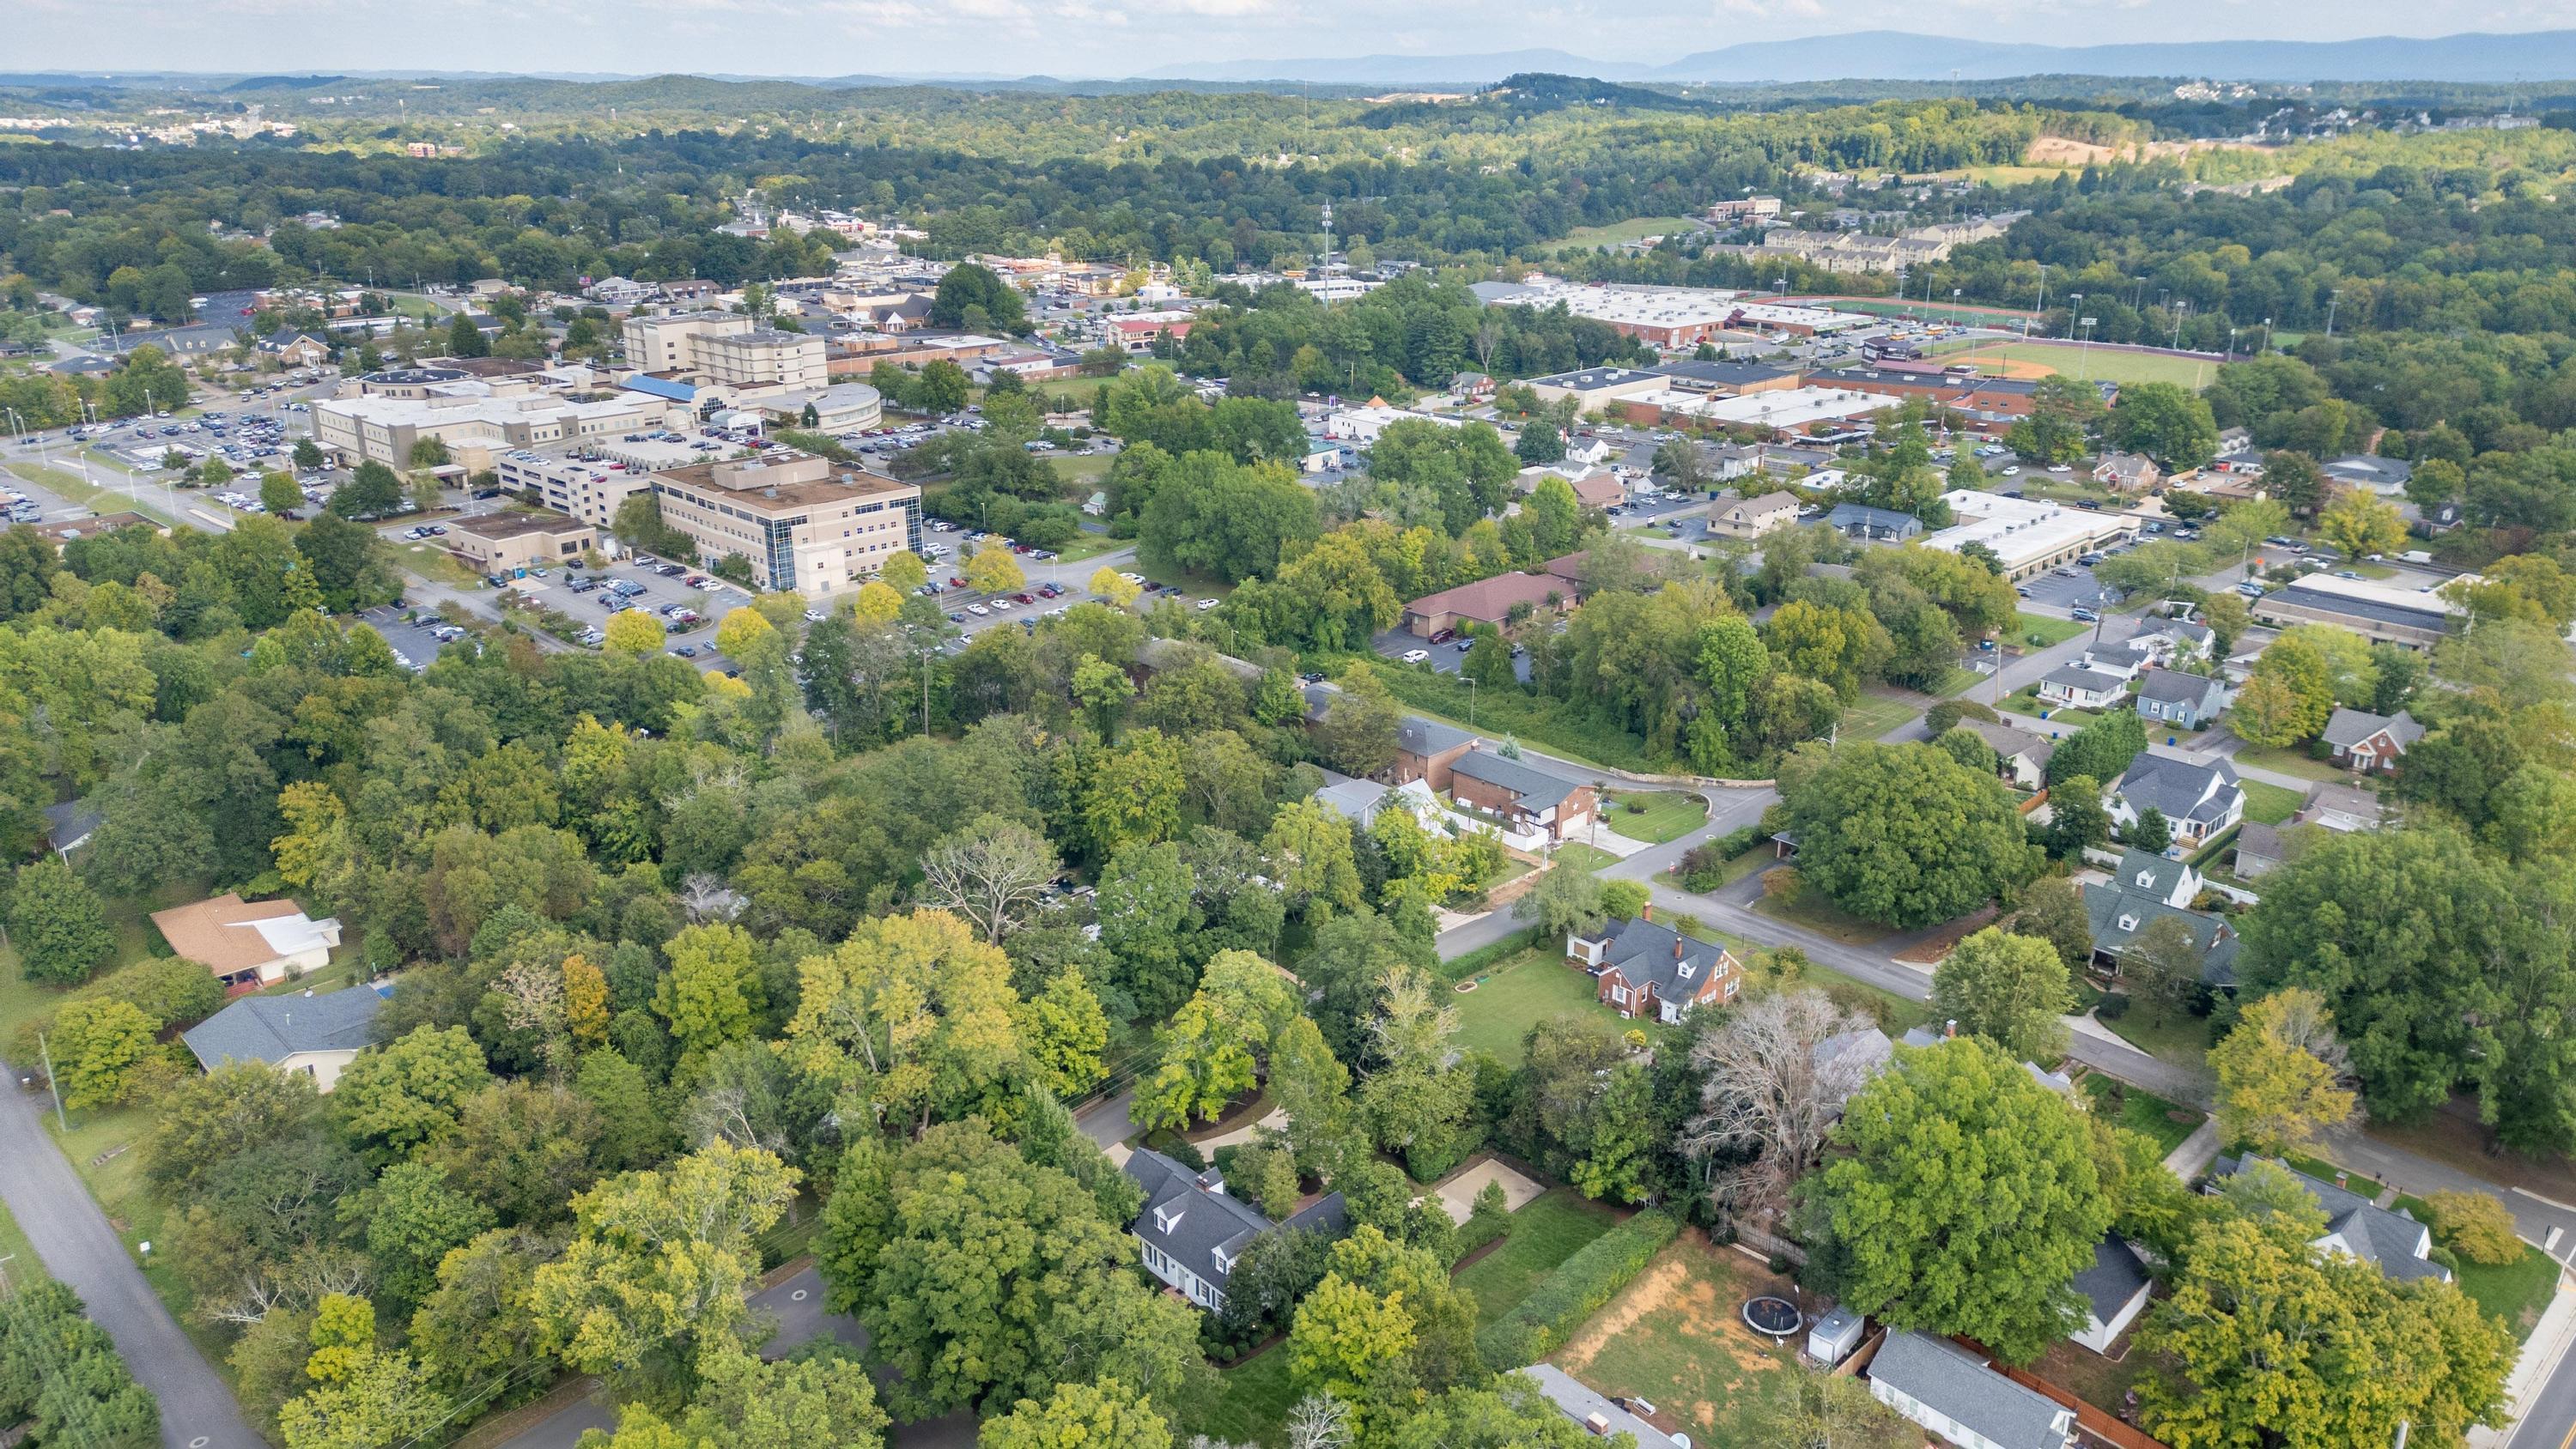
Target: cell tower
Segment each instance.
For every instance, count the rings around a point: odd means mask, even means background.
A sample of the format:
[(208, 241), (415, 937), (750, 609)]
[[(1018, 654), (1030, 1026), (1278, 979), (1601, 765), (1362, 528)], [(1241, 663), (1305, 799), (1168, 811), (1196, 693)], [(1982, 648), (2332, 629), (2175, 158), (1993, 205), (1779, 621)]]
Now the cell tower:
[(1319, 267), (1319, 274), (1329, 272), (1333, 251), (1333, 215), (1329, 197), (1322, 200), (1321, 219), (1323, 234), (1323, 251)]

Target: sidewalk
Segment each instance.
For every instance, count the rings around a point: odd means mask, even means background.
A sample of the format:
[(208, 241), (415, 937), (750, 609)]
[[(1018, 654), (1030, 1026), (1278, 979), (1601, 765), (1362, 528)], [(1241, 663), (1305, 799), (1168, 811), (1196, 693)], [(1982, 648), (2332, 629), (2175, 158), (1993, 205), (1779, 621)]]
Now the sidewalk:
[(2163, 1164), (2185, 1183), (2189, 1183), (2216, 1158), (2220, 1144), (2215, 1116), (2208, 1118), (2167, 1156)]
[(2562, 1269), (2557, 1293), (2531, 1334), (2506, 1381), (2504, 1394), (2508, 1408), (2508, 1426), (2501, 1430), (2472, 1426), (2466, 1437), (2471, 1449), (2498, 1449), (2509, 1442), (2571, 1348), (2576, 1346), (2576, 1286)]

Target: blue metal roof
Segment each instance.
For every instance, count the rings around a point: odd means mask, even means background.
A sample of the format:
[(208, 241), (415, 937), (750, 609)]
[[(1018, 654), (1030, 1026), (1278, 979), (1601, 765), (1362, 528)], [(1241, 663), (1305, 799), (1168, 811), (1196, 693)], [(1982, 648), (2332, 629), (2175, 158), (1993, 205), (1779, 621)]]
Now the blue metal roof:
[(625, 389), (639, 391), (652, 395), (684, 403), (694, 401), (696, 387), (692, 384), (655, 377), (648, 374), (638, 374), (624, 380), (620, 385)]

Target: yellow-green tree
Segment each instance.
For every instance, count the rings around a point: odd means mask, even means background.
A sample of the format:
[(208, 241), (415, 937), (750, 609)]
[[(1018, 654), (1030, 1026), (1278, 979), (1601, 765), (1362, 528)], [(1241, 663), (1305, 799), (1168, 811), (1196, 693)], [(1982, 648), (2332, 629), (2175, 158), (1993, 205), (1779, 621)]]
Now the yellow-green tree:
[(600, 969), (577, 952), (566, 956), (562, 967), (565, 1026), (576, 1044), (586, 1050), (606, 1044), (609, 1019), (606, 982)]
[(879, 579), (901, 595), (910, 595), (928, 582), (928, 569), (926, 560), (907, 549), (889, 556), (880, 567)]
[(887, 623), (893, 621), (901, 611), (903, 596), (893, 587), (883, 581), (871, 580), (862, 585), (853, 599), (853, 611), (860, 620), (876, 623)]
[(2322, 511), (2317, 524), (2321, 536), (2349, 558), (2360, 559), (2370, 555), (2393, 553), (2405, 545), (2406, 530), (2403, 518), (2392, 504), (2368, 492), (2349, 491)]
[(154, 1023), (137, 1005), (121, 999), (97, 998), (70, 1001), (56, 1015), (49, 1040), (54, 1073), (65, 1106), (113, 1105), (128, 1100), (140, 1085), (145, 1064), (153, 1049)]
[(1005, 593), (1021, 589), (1025, 583), (1024, 574), (1012, 551), (997, 544), (987, 544), (968, 560), (964, 574), (972, 588), (985, 593)]
[(1010, 964), (999, 948), (983, 941), (963, 919), (942, 910), (915, 910), (912, 914), (863, 921), (840, 947), (800, 961), (798, 1008), (780, 1048), (817, 1079), (865, 1093), (893, 1119), (925, 1124), (937, 1117), (961, 1114), (1023, 1066), (1023, 1051), (1015, 1020), (1018, 1001), (1009, 983)]
[(758, 972), (756, 944), (748, 932), (729, 923), (691, 925), (676, 935), (666, 948), (671, 968), (658, 985), (652, 1004), (655, 1012), (664, 1017), (682, 1051), (683, 1073), (707, 1054), (729, 1042), (747, 1038), (763, 998)]
[(1093, 595), (1106, 599), (1121, 607), (1131, 606), (1142, 593), (1141, 585), (1129, 581), (1114, 569), (1104, 566), (1095, 571), (1088, 581), (1087, 587)]
[(1298, 1305), (1287, 1344), (1291, 1383), (1302, 1393), (1325, 1393), (1353, 1406), (1367, 1402), (1371, 1382), (1380, 1372), (1406, 1364), (1416, 1343), (1415, 1327), (1398, 1294), (1382, 1296), (1331, 1272)]
[(2310, 1146), (2325, 1132), (2351, 1120), (2358, 1106), (2357, 1095), (2342, 1081), (2342, 1049), (2332, 1035), (2332, 1017), (2320, 992), (2290, 987), (2245, 1007), (2239, 1024), (2208, 1055), (2217, 1083), (2217, 1119), (2223, 1140), (2273, 1156)]
[(1020, 1036), (1047, 1089), (1061, 1097), (1072, 1097), (1099, 1082), (1110, 1028), (1107, 1017), (1078, 966), (1069, 965), (1060, 970), (1036, 996), (1027, 1001), (1020, 1015)]
[(653, 653), (660, 648), (664, 635), (663, 627), (651, 613), (638, 609), (625, 609), (611, 616), (604, 629), (604, 648), (607, 653), (619, 655), (641, 655)]
[(1024, 1398), (1017, 1401), (1009, 1414), (987, 1421), (980, 1432), (977, 1449), (1168, 1449), (1174, 1443), (1168, 1426), (1147, 1400), (1114, 1379), (1104, 1379), (1096, 1384), (1060, 1383), (1046, 1403)]

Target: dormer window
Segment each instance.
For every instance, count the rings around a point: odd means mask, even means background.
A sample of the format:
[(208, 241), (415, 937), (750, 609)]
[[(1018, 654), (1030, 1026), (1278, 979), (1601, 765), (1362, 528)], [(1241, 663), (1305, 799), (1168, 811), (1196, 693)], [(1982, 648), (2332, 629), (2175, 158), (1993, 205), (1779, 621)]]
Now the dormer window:
[(2138, 929), (2139, 919), (2133, 914), (2123, 914), (2118, 921), (2119, 929), (2124, 933), (2133, 933)]
[(2143, 888), (2152, 888), (2154, 881), (2154, 872), (2150, 870), (2142, 870), (2136, 874), (2136, 884)]
[(1692, 980), (1695, 974), (1696, 967), (1692, 962), (1684, 961), (1678, 966), (1676, 974), (1679, 979), (1686, 982)]
[(1230, 1274), (1234, 1265), (1234, 1257), (1222, 1248), (1213, 1250), (1212, 1257), (1215, 1269), (1222, 1274)]
[(1175, 1230), (1183, 1215), (1181, 1208), (1168, 1207), (1158, 1207), (1153, 1211), (1157, 1232), (1168, 1234)]

